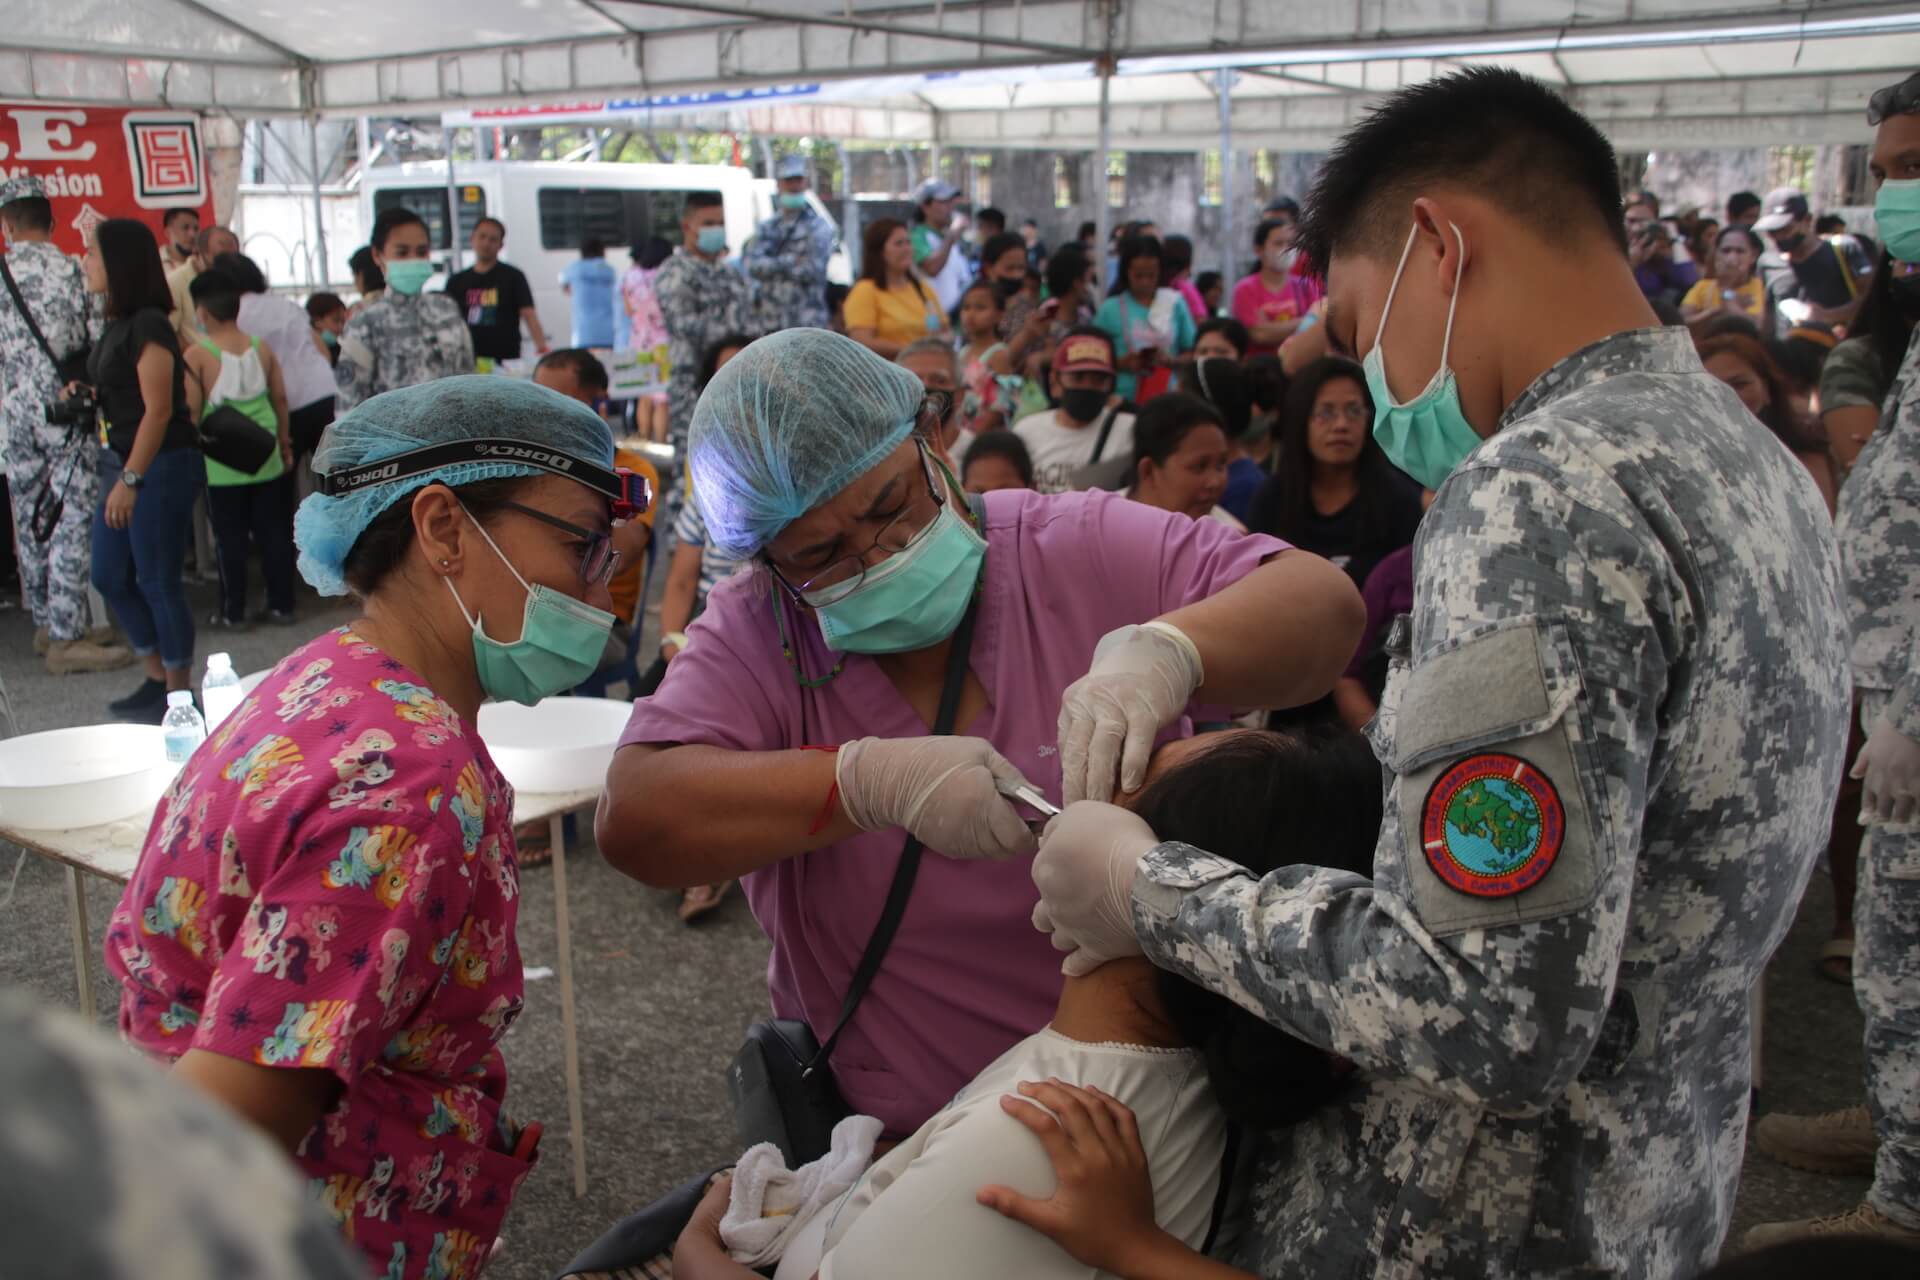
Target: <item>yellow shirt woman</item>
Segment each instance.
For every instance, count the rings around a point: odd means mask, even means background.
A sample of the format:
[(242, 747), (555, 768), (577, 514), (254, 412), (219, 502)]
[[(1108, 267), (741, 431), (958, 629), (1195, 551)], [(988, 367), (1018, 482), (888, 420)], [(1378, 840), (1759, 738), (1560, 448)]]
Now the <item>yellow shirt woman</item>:
[(919, 339), (944, 333), (948, 328), (947, 319), (932, 288), (916, 275), (882, 290), (872, 279), (862, 279), (853, 287), (844, 304), (845, 323), (849, 332), (870, 328), (881, 343), (904, 346)]
[[(1740, 312), (1759, 324), (1764, 321), (1766, 306), (1766, 290), (1759, 277), (1752, 277), (1736, 289), (1728, 291), (1737, 296)], [(1720, 310), (1724, 302), (1723, 286), (1716, 279), (1708, 278), (1697, 282), (1681, 300), (1683, 313), (1689, 309)]]

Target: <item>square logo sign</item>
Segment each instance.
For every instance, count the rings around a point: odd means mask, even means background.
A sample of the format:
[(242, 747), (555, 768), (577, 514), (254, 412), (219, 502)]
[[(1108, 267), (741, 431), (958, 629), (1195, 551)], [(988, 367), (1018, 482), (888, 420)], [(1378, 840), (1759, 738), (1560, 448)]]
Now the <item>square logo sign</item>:
[(123, 120), (134, 201), (142, 208), (159, 209), (175, 206), (196, 206), (206, 201), (207, 191), (204, 160), (196, 119), (188, 113), (128, 113)]

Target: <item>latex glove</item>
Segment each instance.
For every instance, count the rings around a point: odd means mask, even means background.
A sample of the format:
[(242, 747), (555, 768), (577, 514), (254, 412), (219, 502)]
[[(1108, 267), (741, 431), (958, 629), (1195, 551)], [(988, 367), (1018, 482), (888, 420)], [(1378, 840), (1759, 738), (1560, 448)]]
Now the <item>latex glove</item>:
[(867, 737), (843, 745), (837, 754), (836, 777), (842, 807), (849, 819), (866, 832), (902, 826), (931, 850), (951, 858), (1000, 860), (1033, 852), (1037, 841), (1027, 824), (997, 787), (1031, 784), (983, 738), (932, 736), (898, 739)]
[(1082, 976), (1112, 959), (1141, 954), (1132, 918), (1132, 891), (1140, 858), (1162, 842), (1145, 821), (1129, 810), (1101, 802), (1083, 801), (1073, 804), (1045, 827), (1032, 875), (1042, 897), (1031, 917), (1036, 928), (1051, 935), (1054, 948), (1070, 953), (1061, 967), (1066, 976)]
[(1880, 718), (1875, 723), (1866, 743), (1858, 754), (1851, 770), (1851, 777), (1863, 780), (1861, 824), (1882, 823), (1903, 824), (1920, 820), (1920, 743), (1902, 733), (1888, 719)]
[(1108, 801), (1115, 793), (1116, 776), (1122, 791), (1136, 790), (1143, 784), (1153, 744), (1161, 729), (1178, 719), (1204, 678), (1200, 656), (1191, 639), (1171, 624), (1156, 621), (1112, 630), (1097, 643), (1090, 671), (1066, 689), (1058, 722), (1059, 750), (1063, 774), (1063, 800), (1068, 804), (1085, 799)]

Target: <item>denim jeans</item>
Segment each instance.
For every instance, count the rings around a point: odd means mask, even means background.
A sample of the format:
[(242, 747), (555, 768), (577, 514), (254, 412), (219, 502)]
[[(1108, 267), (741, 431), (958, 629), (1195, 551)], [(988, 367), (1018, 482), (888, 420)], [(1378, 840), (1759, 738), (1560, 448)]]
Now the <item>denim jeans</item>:
[(202, 453), (189, 447), (159, 452), (144, 475), (128, 528), (111, 529), (105, 521), (105, 501), (119, 481), (124, 466), (117, 454), (103, 447), (99, 456), (100, 500), (95, 512), (92, 536), (92, 578), (138, 655), (158, 653), (165, 668), (177, 670), (191, 667), (194, 647), (194, 628), (181, 574), (190, 540), (193, 505), (206, 477)]

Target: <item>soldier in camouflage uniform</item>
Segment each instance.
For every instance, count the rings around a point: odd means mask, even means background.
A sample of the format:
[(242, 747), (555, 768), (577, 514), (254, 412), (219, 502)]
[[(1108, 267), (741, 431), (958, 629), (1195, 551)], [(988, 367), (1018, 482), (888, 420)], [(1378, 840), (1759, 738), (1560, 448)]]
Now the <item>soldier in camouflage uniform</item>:
[(1262, 880), (1199, 849), (1163, 843), (1122, 808), (1076, 804), (1050, 828), (1036, 862), (1041, 924), (1096, 959), (1135, 950), (1358, 1067), (1349, 1096), (1293, 1129), (1260, 1135), (1235, 1263), (1265, 1275), (1433, 1277), (1689, 1276), (1714, 1261), (1733, 1211), (1751, 1075), (1748, 993), (1786, 931), (1825, 836), (1842, 762), (1847, 701), (1840, 568), (1823, 502), (1806, 472), (1701, 366), (1685, 330), (1658, 328), (1627, 267), (1612, 148), (1545, 85), (1488, 68), (1404, 90), (1343, 141), (1325, 168), (1301, 237), (1330, 278), (1329, 335), (1366, 358), (1381, 440), (1396, 462), (1439, 493), (1415, 543), (1415, 600), (1372, 737), (1388, 799), (1371, 879), (1314, 866), (1313, 848)]
[[(1760, 1149), (1794, 1167), (1833, 1173), (1871, 1172), (1875, 1180), (1863, 1204), (1834, 1216), (1755, 1227), (1745, 1242), (1756, 1247), (1799, 1235), (1870, 1235), (1920, 1245), (1920, 329), (1916, 331), (1884, 405), (1880, 423), (1861, 452), (1840, 496), (1837, 525), (1852, 625), (1852, 671), (1867, 740), (1851, 772), (1864, 778), (1861, 819), (1870, 828), (1861, 852), (1855, 918), (1854, 987), (1865, 1021), (1864, 1055), (1868, 1105), (1810, 1118), (1770, 1114), (1756, 1128)], [(1920, 185), (1920, 73), (1874, 96), (1869, 122), (1878, 126), (1871, 167), (1882, 184), (1877, 214), (1880, 235), (1895, 259), (1920, 263), (1920, 201), (1901, 206), (1895, 182)], [(1920, 277), (1894, 277), (1892, 288), (1920, 290)]]
[(796, 155), (784, 158), (777, 167), (779, 210), (759, 227), (744, 253), (744, 267), (753, 287), (755, 332), (765, 334), (795, 327), (830, 327), (830, 317), (826, 303), (827, 271), (835, 239), (835, 229), (806, 202), (807, 174), (805, 158)]
[(350, 320), (340, 340), (335, 373), (338, 412), (342, 414), (367, 399), (390, 390), (475, 371), (472, 341), (461, 305), (445, 293), (423, 291), (426, 275), (430, 275), (428, 230), (418, 215), (401, 207), (382, 212), (371, 235), (375, 263), (387, 274), (387, 290)]
[(209, 1277), (253, 1277), (259, 1280), (365, 1280), (366, 1269), (352, 1258), (331, 1221), (312, 1204), (284, 1154), (224, 1107), (120, 1048), (73, 1016), (39, 1009), (20, 992), (0, 992), (0, 1197), (7, 1226), (0, 1275), (99, 1280), (204, 1280)]
[[(94, 442), (85, 431), (47, 421), (48, 407), (62, 394), (62, 379), (7, 289), (0, 287), (0, 460), (5, 462), (22, 583), (36, 627), (36, 646), (53, 674), (110, 670), (133, 662), (130, 649), (89, 640), (90, 529), (99, 489)], [(10, 244), (4, 259), (21, 299), (54, 356), (64, 359), (87, 346), (93, 325), (82, 267), (51, 243), (51, 210), (39, 179), (23, 176), (0, 181), (0, 219)], [(63, 503), (58, 521), (44, 542), (34, 531), (35, 510), (56, 498)]]
[(728, 335), (749, 331), (750, 286), (744, 276), (725, 262), (724, 208), (718, 193), (696, 192), (689, 195), (682, 219), (683, 242), (658, 270), (653, 288), (669, 335), (670, 376), (669, 380), (670, 436), (678, 455), (683, 459), (693, 410), (698, 398), (697, 382), (703, 358), (711, 344)]

